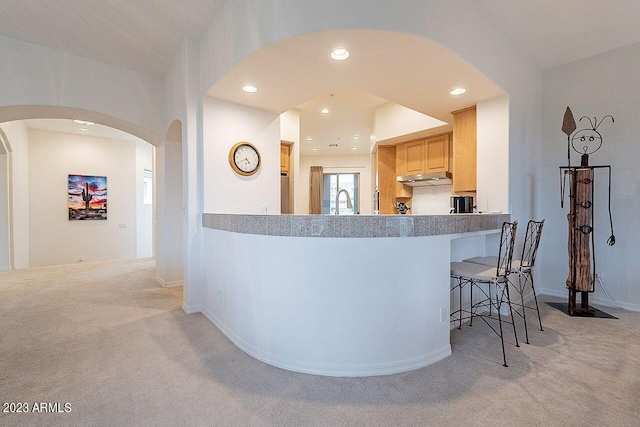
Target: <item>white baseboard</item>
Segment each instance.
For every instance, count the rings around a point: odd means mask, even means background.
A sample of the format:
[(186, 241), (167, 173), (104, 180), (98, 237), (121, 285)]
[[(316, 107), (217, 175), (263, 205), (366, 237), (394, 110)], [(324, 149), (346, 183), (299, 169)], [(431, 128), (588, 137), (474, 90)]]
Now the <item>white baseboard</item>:
[(13, 269), (9, 266), (2, 266), (4, 267), (0, 267), (0, 271), (9, 271)]
[(182, 307), (183, 311), (185, 311), (185, 313), (190, 314), (198, 313), (202, 311), (202, 307), (201, 305), (193, 306), (188, 306), (183, 300)]
[(183, 286), (183, 282), (182, 280), (171, 282), (165, 282), (160, 276), (156, 275), (155, 280), (162, 286), (166, 288), (170, 288), (174, 287)]
[(256, 359), (276, 367), (291, 371), (324, 376), (347, 377), (358, 377), (384, 375), (409, 371), (427, 366), (445, 358), (451, 354), (451, 348), (449, 344), (428, 354), (415, 358), (387, 363), (377, 364), (345, 365), (325, 364), (296, 360), (272, 354), (253, 346), (246, 342), (232, 331), (221, 321), (207, 309), (203, 308), (202, 313), (228, 338), (240, 349)]

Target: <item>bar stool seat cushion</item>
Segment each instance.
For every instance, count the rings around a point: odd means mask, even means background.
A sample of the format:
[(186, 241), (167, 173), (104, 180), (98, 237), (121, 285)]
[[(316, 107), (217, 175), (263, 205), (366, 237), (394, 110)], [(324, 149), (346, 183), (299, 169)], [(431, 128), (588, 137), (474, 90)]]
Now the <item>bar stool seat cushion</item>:
[(457, 276), (482, 281), (500, 281), (503, 279), (496, 276), (496, 262), (492, 267), (476, 263), (466, 262), (452, 262), (450, 265), (450, 272), (452, 276)]
[[(495, 267), (498, 262), (498, 258), (495, 256), (486, 256), (482, 257), (477, 257), (464, 260), (463, 262), (473, 263), (482, 265), (487, 266), (491, 266)], [(511, 270), (516, 272), (521, 266), (521, 260), (517, 259), (512, 259)], [(524, 269), (529, 269), (528, 265), (521, 268)]]

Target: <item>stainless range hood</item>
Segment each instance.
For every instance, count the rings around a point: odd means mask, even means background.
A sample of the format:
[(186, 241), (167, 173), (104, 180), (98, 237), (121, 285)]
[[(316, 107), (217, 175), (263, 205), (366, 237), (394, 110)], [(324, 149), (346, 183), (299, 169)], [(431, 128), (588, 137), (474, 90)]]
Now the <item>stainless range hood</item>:
[(436, 172), (434, 173), (428, 173), (415, 175), (401, 176), (397, 176), (397, 181), (407, 185), (416, 187), (419, 186), (452, 185), (451, 174), (448, 172)]

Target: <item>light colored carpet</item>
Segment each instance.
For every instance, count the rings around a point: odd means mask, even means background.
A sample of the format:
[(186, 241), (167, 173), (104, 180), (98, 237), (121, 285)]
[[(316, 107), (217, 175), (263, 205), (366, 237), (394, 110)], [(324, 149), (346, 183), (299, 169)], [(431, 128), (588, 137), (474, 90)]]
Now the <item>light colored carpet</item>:
[(502, 367), (499, 340), (482, 322), (452, 333), (453, 355), (429, 367), (401, 374), (364, 378), (330, 378), (288, 372), (259, 362), (233, 346), (202, 314), (186, 315), (181, 309), (181, 289), (163, 289), (153, 281), (154, 269), (152, 261), (128, 261), (39, 268), (0, 273), (0, 402), (54, 402), (71, 404), (71, 413), (0, 413), (1, 426), (206, 426), (462, 426), (640, 426), (640, 314), (600, 306), (620, 320), (572, 318), (543, 304), (544, 333), (532, 328), (529, 345), (507, 346), (509, 368)]

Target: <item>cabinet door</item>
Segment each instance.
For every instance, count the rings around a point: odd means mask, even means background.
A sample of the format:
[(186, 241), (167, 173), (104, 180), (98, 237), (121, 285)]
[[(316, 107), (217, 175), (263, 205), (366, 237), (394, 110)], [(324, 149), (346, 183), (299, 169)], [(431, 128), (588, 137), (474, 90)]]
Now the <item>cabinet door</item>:
[(406, 175), (413, 175), (420, 174), (424, 173), (425, 169), (425, 140), (420, 140), (405, 144), (406, 148), (405, 165)]
[(476, 191), (477, 156), (476, 155), (476, 108), (474, 106), (469, 108), (453, 113), (453, 183), (452, 190), (454, 193), (465, 192), (472, 192)]
[(427, 139), (425, 144), (426, 150), (426, 163), (425, 172), (446, 172), (449, 168), (449, 134), (439, 136)]

